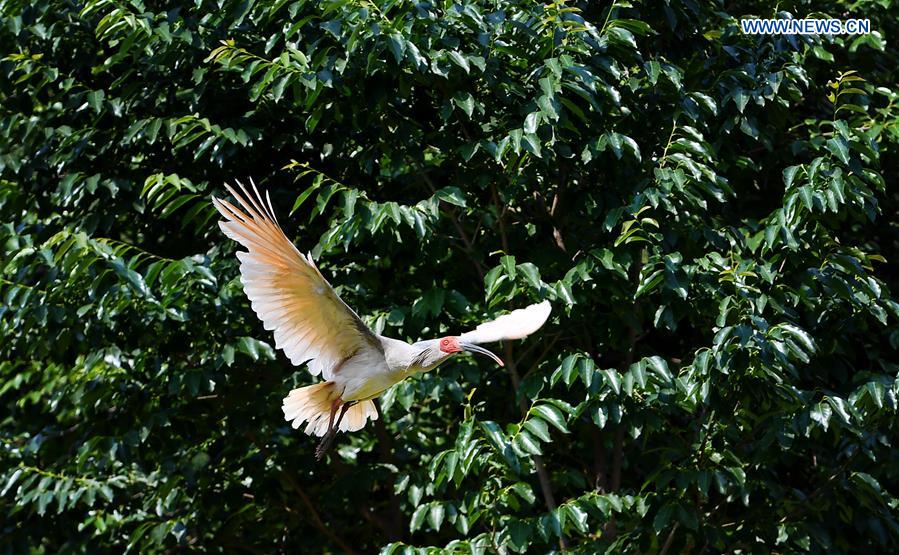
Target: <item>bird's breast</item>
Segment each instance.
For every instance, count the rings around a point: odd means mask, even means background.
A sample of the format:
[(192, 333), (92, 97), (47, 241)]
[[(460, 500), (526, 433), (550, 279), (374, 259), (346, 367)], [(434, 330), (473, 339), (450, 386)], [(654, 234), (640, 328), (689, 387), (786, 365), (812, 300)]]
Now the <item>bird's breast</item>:
[(407, 377), (406, 369), (393, 367), (383, 358), (378, 356), (379, 360), (371, 360), (367, 357), (361, 356), (356, 356), (347, 361), (333, 377), (333, 381), (342, 387), (343, 392), (341, 396), (344, 401), (359, 400), (365, 400), (379, 396), (385, 390)]

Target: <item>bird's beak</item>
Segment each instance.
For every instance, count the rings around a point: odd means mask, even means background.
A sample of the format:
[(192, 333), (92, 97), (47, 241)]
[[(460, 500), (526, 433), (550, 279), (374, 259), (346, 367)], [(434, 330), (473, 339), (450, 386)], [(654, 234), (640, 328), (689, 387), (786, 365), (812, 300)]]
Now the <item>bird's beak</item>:
[(500, 366), (504, 366), (503, 361), (496, 355), (490, 351), (475, 344), (471, 343), (463, 342), (459, 342), (459, 346), (462, 350), (473, 353), (478, 353), (490, 357)]

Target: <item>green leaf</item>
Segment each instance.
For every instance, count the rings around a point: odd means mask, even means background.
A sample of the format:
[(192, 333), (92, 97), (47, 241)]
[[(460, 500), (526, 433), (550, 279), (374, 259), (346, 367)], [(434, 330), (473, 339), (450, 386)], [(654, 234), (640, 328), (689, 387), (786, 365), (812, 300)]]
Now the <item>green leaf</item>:
[(605, 383), (612, 389), (615, 394), (619, 394), (621, 390), (621, 378), (617, 370), (612, 369), (600, 370), (600, 371), (605, 378)]
[(541, 153), (542, 150), (540, 141), (538, 137), (534, 134), (525, 133), (522, 138), (523, 138), (523, 144), (527, 150), (539, 158), (542, 156)]
[(232, 345), (224, 345), (222, 352), (222, 358), (225, 363), (229, 366), (233, 365), (234, 360), (235, 350)]
[(644, 359), (648, 367), (667, 382), (670, 382), (673, 378), (668, 368), (667, 362), (659, 356), (654, 356)]
[(429, 513), (429, 505), (422, 505), (417, 507), (413, 513), (412, 517), (410, 521), (410, 532), (414, 532), (413, 533), (421, 527)]
[(668, 528), (675, 512), (675, 506), (671, 504), (665, 504), (659, 511), (653, 519), (653, 527), (658, 533)]
[(554, 96), (547, 95), (543, 95), (537, 98), (537, 104), (543, 114), (548, 118), (555, 121), (559, 119), (559, 114), (554, 103)]
[(815, 343), (812, 337), (805, 331), (791, 324), (780, 324), (780, 327), (786, 331), (792, 336), (799, 340), (807, 352), (815, 352)]
[(442, 503), (432, 503), (428, 512), (427, 519), (432, 528), (439, 531), (443, 522), (445, 514), (445, 509)]
[(736, 106), (739, 112), (743, 113), (750, 97), (750, 96), (745, 90), (741, 89), (737, 89), (731, 95)]
[(524, 132), (530, 134), (536, 132), (540, 119), (540, 112), (534, 112), (527, 115), (525, 120), (524, 127)]
[(309, 187), (302, 193), (297, 197), (290, 212), (291, 216), (311, 195), (319, 188), (321, 182), (317, 180), (313, 185)]
[(852, 420), (848, 407), (844, 399), (837, 397), (826, 397), (826, 400), (837, 414), (839, 415), (844, 424), (850, 424)]
[(609, 22), (609, 27), (621, 27), (639, 35), (646, 35), (654, 33), (654, 32), (650, 25), (643, 21), (632, 19), (615, 19)]
[(12, 490), (11, 489), (22, 475), (24, 469), (18, 468), (11, 474), (5, 485), (3, 490), (0, 493), (0, 497), (5, 497), (8, 491)]
[(635, 299), (640, 297), (650, 292), (658, 286), (664, 280), (664, 270), (656, 270), (641, 280), (641, 282), (634, 295)]
[(559, 368), (553, 375), (551, 379), (552, 385), (555, 385), (559, 379), (562, 379), (566, 385), (571, 385), (578, 375), (576, 364), (579, 357), (577, 354), (572, 354), (567, 356), (562, 362)]
[(825, 431), (827, 430), (832, 412), (830, 405), (823, 403), (818, 403), (813, 410), (810, 411), (810, 417), (813, 421), (818, 422)]
[(262, 356), (269, 359), (274, 359), (274, 351), (268, 344), (251, 337), (240, 337), (236, 347), (238, 351), (248, 355), (256, 362)]
[(470, 93), (466, 92), (461, 92), (456, 95), (453, 100), (466, 114), (467, 116), (471, 117), (473, 113), (474, 107), (474, 99)]
[(406, 49), (406, 44), (403, 38), (400, 34), (394, 33), (387, 36), (387, 44), (397, 63), (399, 63), (403, 60)]
[(466, 200), (464, 194), (460, 188), (451, 186), (449, 187), (443, 187), (435, 192), (435, 197), (444, 202), (461, 207), (466, 207)]
[(812, 191), (810, 187), (806, 185), (798, 188), (799, 194), (804, 204), (809, 211), (813, 211), (814, 205), (813, 199), (813, 195)]
[(651, 84), (654, 85), (657, 83), (661, 70), (661, 65), (656, 61), (649, 61), (644, 64), (644, 68)]
[(587, 526), (588, 516), (586, 512), (575, 504), (569, 504), (562, 507), (566, 514), (569, 522), (573, 524), (577, 531), (583, 534), (587, 532)]
[(542, 537), (546, 540), (553, 537), (561, 537), (562, 533), (562, 528), (560, 520), (555, 511), (551, 511), (543, 515), (540, 519), (540, 526), (539, 530)]
[(522, 451), (531, 455), (541, 455), (542, 453), (539, 443), (528, 433), (522, 429), (516, 437), (516, 442)]
[(451, 60), (458, 66), (463, 69), (466, 73), (470, 73), (470, 66), (468, 61), (463, 55), (456, 51), (451, 51), (448, 53)]
[(481, 422), (481, 427), (487, 438), (493, 446), (493, 447), (499, 451), (503, 451), (507, 443), (506, 437), (500, 428), (495, 422), (489, 421)]
[(95, 113), (100, 113), (105, 96), (105, 92), (102, 90), (94, 90), (87, 93), (87, 101), (89, 106), (93, 109)]
[(605, 428), (608, 421), (608, 414), (606, 410), (602, 407), (598, 407), (592, 414), (592, 418), (597, 427), (601, 429)]
[(565, 418), (561, 411), (557, 408), (551, 405), (545, 404), (538, 404), (531, 408), (530, 412), (548, 422), (562, 432), (567, 433), (567, 426)]
[(791, 188), (792, 184), (797, 173), (802, 167), (798, 165), (786, 167), (783, 171), (783, 178), (785, 185), (787, 189)]
[(849, 150), (848, 145), (845, 139), (841, 137), (835, 137), (828, 140), (826, 143), (828, 150), (836, 156), (844, 164), (848, 165), (850, 161), (849, 156)]
[(525, 422), (524, 427), (525, 428), (536, 436), (541, 440), (545, 442), (550, 442), (551, 440), (546, 423), (542, 420), (538, 419), (530, 419)]
[(550, 58), (545, 60), (544, 61), (545, 65), (549, 68), (553, 75), (556, 79), (560, 79), (562, 76), (562, 67), (560, 62), (558, 58)]
[(542, 287), (542, 283), (538, 269), (534, 264), (527, 262), (517, 265), (517, 270), (521, 272), (524, 276), (528, 284), (531, 288), (539, 291)]

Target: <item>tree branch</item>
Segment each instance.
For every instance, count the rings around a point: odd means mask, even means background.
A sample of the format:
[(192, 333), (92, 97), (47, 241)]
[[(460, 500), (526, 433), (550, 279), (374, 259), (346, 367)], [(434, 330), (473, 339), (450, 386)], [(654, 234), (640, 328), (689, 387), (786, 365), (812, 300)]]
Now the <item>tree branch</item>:
[(600, 493), (605, 493), (608, 488), (608, 474), (606, 453), (601, 431), (596, 425), (591, 428), (591, 437), (593, 444), (594, 461), (595, 489)]
[[(474, 246), (473, 242), (465, 231), (457, 217), (454, 210), (447, 210), (447, 214), (450, 216), (450, 220), (456, 229), (465, 247), (465, 251), (476, 270), (482, 281), (485, 279), (486, 272), (483, 266), (480, 262), (474, 255)], [(419, 171), (419, 173), (433, 195), (437, 192), (436, 186), (428, 175), (423, 171)]]
[(498, 222), (501, 241), (504, 253), (511, 255), (505, 226), (505, 210), (501, 203), (495, 184), (491, 182), (490, 184), (492, 197), (497, 210)]
[[(504, 344), (505, 363), (511, 378), (513, 389), (513, 393), (517, 400), (522, 419), (526, 417), (528, 410), (528, 406), (524, 399), (519, 397), (518, 393), (520, 389), (520, 377), (515, 362), (513, 348), (511, 342), (507, 341)], [(535, 463), (538, 479), (548, 512), (556, 510), (557, 506), (550, 479), (544, 462), (542, 456), (534, 455), (533, 459)], [(567, 540), (563, 534), (559, 539), (560, 549), (567, 549)]]
[[(280, 473), (282, 477), (298, 496), (308, 512), (312, 524), (316, 528), (324, 535), (342, 550), (346, 553), (352, 555), (358, 552), (345, 540), (331, 531), (321, 518), (318, 512), (305, 491), (295, 479), (292, 475), (281, 469)], [(260, 443), (253, 432), (246, 432), (246, 435), (262, 454), (265, 458), (272, 458), (270, 453), (266, 447)]]
[[(522, 418), (526, 417), (528, 410), (527, 403), (518, 395), (521, 381), (514, 356), (512, 342), (504, 341), (505, 362), (512, 381), (513, 393), (517, 399)], [(549, 512), (555, 511), (557, 505), (550, 480), (542, 456), (536, 455), (533, 458), (545, 504)], [(506, 254), (511, 254), (505, 225), (505, 211), (501, 204), (495, 184), (491, 183), (491, 192), (498, 214), (498, 224), (500, 233), (501, 243)], [(561, 550), (567, 549), (567, 540), (563, 533), (558, 540)]]
[(673, 542), (674, 536), (679, 526), (679, 522), (675, 522), (670, 532), (669, 533), (663, 546), (659, 552), (659, 555), (666, 555), (671, 546)]
[[(387, 432), (378, 398), (372, 399), (377, 411), (378, 419), (374, 421), (375, 433), (378, 439), (381, 462), (396, 466), (397, 461), (395, 457), (393, 445), (393, 439)], [(391, 518), (389, 534), (394, 541), (399, 541), (403, 539), (404, 534), (403, 519), (399, 497), (390, 489), (390, 505), (392, 514)]]
[[(615, 429), (613, 440), (612, 463), (610, 491), (616, 491), (620, 489), (623, 466), (623, 456), (626, 426), (624, 422), (620, 422)], [(628, 345), (624, 355), (624, 369), (628, 368), (633, 364), (636, 357), (636, 349), (637, 343), (640, 338), (637, 327), (640, 315), (640, 302), (636, 300), (633, 304), (633, 312), (637, 322), (630, 326), (628, 332)], [(638, 282), (646, 250), (641, 249), (639, 262), (631, 268), (629, 277), (632, 282)], [(606, 526), (606, 533), (613, 539), (617, 534), (616, 524), (613, 517)]]
[(556, 218), (556, 214), (560, 200), (560, 196), (567, 182), (567, 170), (564, 164), (560, 166), (560, 171), (558, 183), (558, 190), (554, 193), (551, 206), (549, 210), (549, 214), (552, 224), (554, 240), (558, 248), (564, 252), (568, 252), (562, 236), (559, 225)]

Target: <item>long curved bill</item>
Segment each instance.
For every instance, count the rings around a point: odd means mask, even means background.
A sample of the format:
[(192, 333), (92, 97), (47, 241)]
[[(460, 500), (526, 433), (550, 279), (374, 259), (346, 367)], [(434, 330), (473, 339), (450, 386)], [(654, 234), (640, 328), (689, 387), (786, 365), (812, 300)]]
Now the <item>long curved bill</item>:
[(459, 347), (463, 350), (468, 352), (481, 354), (493, 359), (499, 366), (504, 366), (504, 362), (496, 355), (490, 351), (478, 345), (472, 343), (464, 342), (459, 342)]

